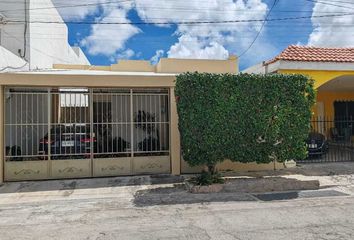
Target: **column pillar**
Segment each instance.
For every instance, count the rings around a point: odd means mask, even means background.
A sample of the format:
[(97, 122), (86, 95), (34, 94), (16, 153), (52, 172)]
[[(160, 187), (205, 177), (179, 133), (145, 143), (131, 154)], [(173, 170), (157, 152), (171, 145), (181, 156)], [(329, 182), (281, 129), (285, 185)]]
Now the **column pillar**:
[(170, 90), (170, 148), (171, 166), (171, 170), (173, 175), (180, 175), (181, 173), (181, 151), (180, 138), (180, 134), (178, 128), (178, 120), (177, 107), (175, 95), (174, 91), (174, 87), (171, 87)]
[(5, 149), (4, 142), (4, 120), (5, 108), (4, 101), (4, 87), (0, 85), (0, 185), (3, 183), (4, 179), (4, 163), (5, 159), (4, 154), (4, 147)]

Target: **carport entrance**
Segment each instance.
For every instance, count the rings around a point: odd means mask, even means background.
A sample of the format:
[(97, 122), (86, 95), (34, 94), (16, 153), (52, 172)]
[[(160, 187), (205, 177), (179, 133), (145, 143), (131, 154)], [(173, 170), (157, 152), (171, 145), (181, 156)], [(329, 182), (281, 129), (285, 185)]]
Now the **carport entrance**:
[(69, 178), (109, 176), (158, 173), (170, 173), (170, 135), (169, 90), (165, 89), (97, 88), (15, 88), (7, 87), (4, 92), (5, 111), (5, 180), (11, 181), (22, 180)]
[(309, 158), (300, 162), (331, 162), (354, 161), (354, 77), (350, 75), (344, 75), (331, 80), (318, 87), (317, 100), (314, 116), (311, 123), (312, 131), (308, 140)]

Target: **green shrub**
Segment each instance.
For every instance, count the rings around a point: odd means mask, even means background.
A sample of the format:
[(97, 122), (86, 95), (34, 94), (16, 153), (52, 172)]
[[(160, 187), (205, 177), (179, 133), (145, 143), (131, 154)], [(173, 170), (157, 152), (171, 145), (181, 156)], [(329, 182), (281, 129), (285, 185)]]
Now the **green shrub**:
[(305, 142), (310, 128), (311, 110), (315, 100), (315, 91), (313, 87), (313, 81), (304, 75), (291, 75), (273, 74), (265, 75), (243, 74), (234, 75), (228, 74), (196, 73), (185, 73), (177, 76), (175, 92), (179, 119), (179, 126), (183, 158), (192, 166), (201, 165), (208, 165), (210, 171), (214, 171), (216, 164), (226, 159), (233, 161), (245, 162), (269, 163), (275, 160), (281, 162), (292, 159), (302, 159), (306, 157), (306, 150)]
[(202, 186), (206, 185), (217, 184), (221, 184), (225, 182), (220, 173), (217, 172), (203, 171), (196, 177), (191, 179), (191, 182), (197, 185), (202, 185)]

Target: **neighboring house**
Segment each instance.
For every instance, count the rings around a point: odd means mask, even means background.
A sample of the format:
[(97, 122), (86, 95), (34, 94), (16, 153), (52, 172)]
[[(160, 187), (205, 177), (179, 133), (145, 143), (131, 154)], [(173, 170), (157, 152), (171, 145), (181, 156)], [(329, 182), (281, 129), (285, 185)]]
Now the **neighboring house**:
[[(354, 134), (354, 48), (326, 48), (318, 47), (296, 46), (290, 46), (273, 59), (251, 67), (243, 71), (247, 73), (264, 73), (303, 74), (309, 76), (315, 80), (314, 85), (317, 90), (317, 100), (314, 109), (314, 115), (312, 121), (312, 127), (313, 131), (319, 132), (332, 142), (339, 143), (346, 146), (352, 142)], [(336, 158), (344, 160), (348, 160), (353, 159), (352, 154), (348, 154), (344, 157), (337, 157), (341, 154), (349, 150), (336, 147), (331, 147), (332, 150), (337, 149), (338, 154)], [(330, 153), (334, 156), (334, 152)]]
[(315, 87), (317, 90), (317, 101), (315, 110), (315, 115), (319, 117), (334, 117), (336, 112), (336, 102), (343, 101), (348, 102), (350, 106), (347, 111), (342, 113), (344, 117), (354, 117), (354, 48), (327, 48), (315, 47), (297, 46), (290, 46), (273, 59), (251, 67), (243, 71), (247, 73), (273, 73), (296, 74), (304, 74), (312, 77), (315, 81)]
[[(110, 66), (102, 66), (55, 64), (54, 69), (43, 71), (11, 72), (0, 74), (0, 108), (5, 110), (0, 113), (0, 181), (7, 181), (88, 177), (115, 176), (141, 174), (177, 174), (199, 171), (201, 168), (191, 168), (181, 159), (181, 154), (177, 112), (174, 91), (176, 75), (183, 72), (192, 71), (215, 73), (238, 73), (238, 61), (236, 57), (225, 60), (162, 59), (155, 67), (148, 61), (126, 60)], [(283, 168), (283, 164), (245, 164), (226, 161), (218, 166), (220, 170), (249, 170)]]
[[(83, 52), (77, 47), (71, 47), (68, 42), (68, 30), (66, 24), (61, 24), (63, 20), (54, 6), (51, 0), (17, 0), (12, 2), (0, 0), (0, 47), (9, 50), (5, 56), (2, 50), (0, 53), (0, 58), (11, 58), (11, 61), (4, 60), (0, 61), (0, 70), (5, 69), (2, 71), (25, 70), (50, 69), (55, 63), (78, 64), (90, 64)], [(21, 68), (23, 61), (29, 62), (27, 65)], [(55, 22), (55, 24), (46, 22)], [(9, 53), (13, 53), (11, 57)]]

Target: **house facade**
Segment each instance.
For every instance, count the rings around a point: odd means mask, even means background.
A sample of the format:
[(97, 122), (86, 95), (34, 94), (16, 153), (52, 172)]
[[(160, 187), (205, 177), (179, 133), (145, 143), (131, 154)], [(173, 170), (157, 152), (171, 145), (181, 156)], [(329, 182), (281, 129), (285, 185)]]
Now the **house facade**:
[(296, 74), (303, 74), (311, 77), (315, 81), (314, 85), (317, 90), (317, 101), (314, 111), (314, 115), (318, 117), (334, 117), (336, 112), (344, 117), (354, 117), (354, 113), (350, 108), (347, 113), (341, 112), (339, 108), (336, 110), (336, 102), (354, 102), (354, 48), (324, 48), (316, 47), (294, 46), (290, 46), (273, 59), (251, 67), (245, 70), (246, 73), (273, 73)]
[[(0, 155), (1, 181), (11, 181), (89, 177), (116, 176), (143, 174), (179, 174), (199, 171), (202, 167), (192, 168), (182, 160), (178, 127), (178, 119), (174, 91), (176, 75), (183, 72), (194, 71), (216, 73), (238, 73), (238, 64), (236, 56), (229, 59), (222, 60), (162, 59), (155, 67), (147, 61), (126, 60), (110, 66), (100, 66), (57, 64), (50, 70), (0, 73), (0, 106), (2, 110), (0, 120)], [(226, 161), (218, 166), (220, 170), (250, 170), (282, 168), (283, 164), (243, 164)]]
[(251, 73), (264, 73), (303, 74), (311, 77), (314, 81), (314, 86), (317, 90), (317, 96), (316, 103), (313, 110), (312, 130), (321, 134), (329, 141), (329, 154), (326, 154), (324, 161), (342, 161), (353, 160), (353, 156), (351, 152), (354, 140), (354, 60), (354, 48), (329, 48), (298, 46), (290, 46), (273, 59), (246, 69), (244, 72)]

